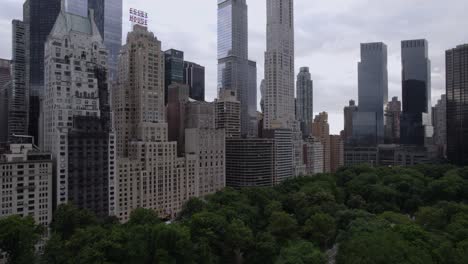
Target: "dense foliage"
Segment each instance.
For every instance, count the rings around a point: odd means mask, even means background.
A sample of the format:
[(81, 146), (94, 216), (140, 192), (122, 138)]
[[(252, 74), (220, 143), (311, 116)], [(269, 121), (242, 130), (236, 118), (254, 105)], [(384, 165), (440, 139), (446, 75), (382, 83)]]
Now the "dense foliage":
[[(228, 188), (204, 199), (192, 199), (186, 205), (178, 220), (170, 224), (162, 222), (152, 211), (141, 209), (134, 211), (128, 224), (119, 224), (114, 218), (98, 219), (88, 212), (79, 210), (70, 205), (62, 206), (56, 211), (51, 229), (51, 236), (40, 259), (44, 264), (135, 263), (185, 263), (320, 264), (334, 259), (339, 264), (449, 263), (457, 264), (468, 263), (468, 168), (462, 169), (449, 166), (420, 166), (412, 168), (373, 168), (361, 166), (343, 169), (333, 175), (326, 174), (294, 179), (272, 188), (234, 190)], [(35, 229), (28, 219), (13, 217), (0, 221), (0, 247), (14, 257), (16, 263), (30, 263), (36, 237), (29, 234)], [(3, 230), (20, 230), (14, 233)]]

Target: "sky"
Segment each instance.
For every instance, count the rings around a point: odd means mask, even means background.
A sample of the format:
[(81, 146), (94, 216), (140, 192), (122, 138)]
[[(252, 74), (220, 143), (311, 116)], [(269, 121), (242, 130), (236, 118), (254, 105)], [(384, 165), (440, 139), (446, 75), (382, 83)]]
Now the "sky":
[[(445, 50), (468, 42), (468, 17), (465, 12), (468, 8), (468, 1), (462, 0), (295, 0), (295, 66), (297, 75), (300, 67), (309, 66), (314, 84), (314, 112), (328, 111), (331, 132), (337, 134), (343, 129), (343, 108), (351, 98), (357, 100), (357, 64), (360, 59), (359, 43), (372, 42), (383, 42), (388, 45), (389, 101), (393, 95), (401, 97), (401, 55), (400, 44), (401, 40), (426, 38), (429, 42), (429, 55), (432, 62), (431, 72), (432, 78), (432, 102), (433, 106), (445, 89)], [(216, 98), (217, 4), (217, 0), (123, 0), (124, 42), (126, 34), (131, 28), (128, 12), (130, 8), (145, 10), (149, 16), (149, 28), (162, 42), (164, 50), (172, 48), (184, 51), (186, 60), (193, 61), (206, 67), (206, 87), (207, 101)], [(259, 84), (263, 77), (264, 54), (266, 47), (266, 0), (247, 0), (249, 8), (249, 57), (257, 62)], [(22, 0), (1, 0), (0, 17), (0, 58), (11, 58), (11, 19), (22, 19)], [(260, 101), (260, 91), (257, 97)]]

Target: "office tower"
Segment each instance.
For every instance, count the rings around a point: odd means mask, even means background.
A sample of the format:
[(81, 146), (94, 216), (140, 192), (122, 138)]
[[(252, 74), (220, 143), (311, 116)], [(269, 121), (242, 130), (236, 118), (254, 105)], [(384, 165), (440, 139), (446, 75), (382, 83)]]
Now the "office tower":
[(275, 159), (275, 143), (273, 139), (259, 138), (250, 138), (242, 139), (238, 138), (236, 139), (228, 139), (226, 142), (226, 186), (235, 188), (252, 187), (270, 187), (274, 185), (274, 177), (275, 167), (274, 163)]
[(344, 131), (343, 138), (345, 142), (351, 138), (353, 134), (353, 117), (354, 113), (358, 111), (358, 107), (356, 105), (354, 100), (349, 100), (349, 105), (344, 108)]
[(6, 142), (8, 137), (8, 91), (11, 84), (11, 61), (3, 59), (0, 59), (0, 142)]
[(340, 167), (344, 166), (344, 144), (343, 140), (340, 135), (330, 135), (330, 171), (333, 173), (337, 172)]
[[(87, 17), (88, 11), (88, 0), (65, 0), (64, 2), (65, 6), (65, 10), (66, 12), (85, 17)], [(92, 2), (101, 1), (99, 0), (89, 0)], [(100, 0), (102, 1), (104, 0)]]
[(468, 165), (468, 80), (468, 66), (466, 62), (468, 61), (468, 44), (464, 44), (456, 47), (456, 48), (446, 51), (446, 85), (447, 107), (446, 111), (447, 125), (447, 153), (449, 161), (455, 164), (464, 166)]
[(267, 49), (265, 55), (265, 71), (266, 93), (265, 98), (264, 129), (284, 128), (291, 129), (291, 124), (295, 119), (294, 88), (294, 11), (294, 0), (267, 0)]
[(53, 183), (52, 174), (53, 166), (50, 153), (44, 153), (34, 149), (33, 144), (9, 144), (9, 149), (0, 154), (0, 180), (2, 183), (0, 186), (0, 192), (2, 195), (2, 207), (0, 211), (0, 218), (13, 215), (32, 216), (36, 223), (48, 227), (52, 220), (52, 189)]
[(322, 142), (318, 138), (310, 137), (306, 139), (304, 146), (304, 162), (306, 165), (306, 173), (309, 175), (313, 175), (325, 172), (324, 171), (324, 148)]
[(358, 63), (358, 84), (359, 110), (353, 114), (353, 141), (360, 145), (370, 145), (379, 144), (384, 142), (384, 111), (388, 98), (388, 81), (387, 58), (387, 46), (383, 43), (366, 43), (361, 45), (361, 62)]
[(294, 159), (293, 136), (292, 131), (288, 129), (275, 129), (273, 130), (267, 130), (263, 131), (264, 138), (273, 139), (274, 141), (274, 181), (273, 179), (275, 185), (279, 184), (286, 180), (291, 179), (294, 175), (295, 171), (294, 164)]
[(164, 71), (165, 75), (165, 103), (167, 105), (169, 92), (168, 91), (169, 85), (177, 83), (182, 84), (184, 81), (184, 53), (181, 51), (173, 49), (165, 51), (165, 67)]
[(254, 93), (256, 98), (256, 89), (252, 89), (252, 79), (256, 77), (256, 70), (253, 69), (255, 63), (248, 60), (248, 8), (245, 0), (219, 0), (218, 3), (218, 67), (218, 95), (222, 94), (224, 90), (232, 90), (236, 92), (237, 98), (241, 105), (241, 135), (247, 136), (252, 132), (253, 108), (251, 95)]
[(386, 119), (385, 122), (385, 144), (399, 144), (400, 140), (400, 130), (401, 108), (401, 103), (398, 99), (398, 97), (393, 97), (391, 101), (387, 103), (385, 114)]
[[(188, 98), (188, 87), (183, 84), (174, 84), (169, 87), (171, 103), (167, 106), (170, 111), (182, 111), (176, 116), (168, 116), (168, 121), (176, 124), (170, 128), (179, 135), (178, 129), (185, 133), (177, 140), (185, 142), (185, 151), (179, 155), (177, 142), (168, 140), (168, 124), (166, 120), (166, 108), (164, 102), (164, 73), (165, 55), (161, 50), (161, 42), (146, 27), (135, 25), (133, 31), (128, 34), (127, 43), (122, 49), (119, 70), (118, 84), (114, 89), (114, 108), (117, 140), (118, 163), (116, 216), (123, 222), (127, 221), (132, 211), (138, 207), (155, 210), (161, 218), (168, 219), (174, 218), (188, 199), (218, 191), (225, 186), (225, 161), (224, 147), (225, 137), (224, 130), (214, 130), (214, 104), (192, 105)], [(150, 79), (138, 79), (141, 75), (154, 76)], [(172, 101), (179, 104), (173, 109)]]
[(447, 98), (445, 94), (443, 94), (433, 109), (433, 114), (434, 136), (434, 143), (438, 148), (440, 157), (446, 157), (447, 141)]
[(297, 177), (302, 176), (306, 174), (306, 165), (304, 162), (304, 144), (303, 135), (301, 131), (300, 124), (298, 121), (292, 123), (293, 126), (291, 131), (292, 135), (293, 153), (293, 161), (294, 173), (293, 175)]
[[(88, 0), (88, 8), (94, 10), (94, 19), (102, 38), (104, 39), (104, 45), (109, 52), (108, 59), (109, 79), (111, 82), (115, 82), (117, 78), (117, 69), (119, 54), (122, 44), (122, 20), (123, 0)], [(87, 1), (85, 0), (70, 0), (73, 1)]]
[(261, 99), (260, 103), (261, 109), (262, 114), (263, 114), (265, 110), (264, 103), (265, 99), (266, 85), (265, 80), (262, 80), (261, 83), (260, 87), (261, 95)]
[(194, 100), (201, 101), (205, 101), (205, 67), (192, 62), (184, 61), (184, 78), (183, 83), (189, 86), (189, 96)]
[(311, 135), (317, 139), (322, 143), (323, 147), (323, 173), (327, 173), (331, 172), (331, 162), (330, 157), (331, 152), (330, 137), (328, 119), (328, 113), (322, 112), (314, 118), (314, 123), (312, 124)]
[(39, 142), (40, 120), (40, 112), (41, 98), (44, 94), (44, 49), (45, 43), (56, 21), (61, 8), (61, 0), (27, 0), (23, 6), (23, 22), (25, 23), (27, 52), (27, 68), (29, 72), (28, 81), (29, 79), (29, 135), (34, 136), (35, 142)]
[(240, 138), (241, 134), (240, 103), (237, 99), (235, 91), (231, 90), (223, 90), (218, 99), (215, 100), (215, 125), (216, 129), (225, 129), (226, 134), (226, 138)]
[(302, 132), (304, 137), (308, 137), (310, 134), (310, 127), (313, 122), (314, 117), (313, 108), (313, 82), (311, 79), (311, 75), (308, 67), (301, 67), (299, 73), (297, 77), (297, 85), (296, 83), (297, 91), (297, 97), (296, 118), (300, 123)]
[(426, 138), (431, 138), (433, 134), (433, 129), (431, 125), (431, 86), (430, 61), (428, 58), (428, 42), (425, 40), (409, 40), (401, 42), (402, 66), (402, 82), (403, 108), (401, 120), (401, 144), (408, 145), (415, 145), (424, 146)]
[(9, 141), (13, 141), (13, 135), (28, 135), (29, 123), (29, 99), (28, 78), (26, 62), (27, 62), (26, 24), (18, 20), (13, 20), (12, 25), (12, 44), (13, 42), (12, 51), (13, 51), (12, 58), (12, 78), (11, 89), (8, 93), (8, 135)]
[(252, 137), (258, 137), (257, 110), (257, 69), (256, 62), (248, 60), (248, 89), (246, 94), (247, 98), (246, 99), (248, 107), (243, 109), (247, 111), (247, 113), (243, 115), (249, 117), (243, 119), (248, 123), (244, 125), (248, 128), (246, 133), (243, 134)]
[(114, 208), (114, 198), (115, 190), (112, 185), (115, 175), (115, 141), (112, 125), (107, 78), (107, 51), (104, 46), (99, 32), (94, 22), (92, 12), (89, 17), (83, 17), (68, 13), (62, 10), (59, 14), (56, 23), (45, 44), (45, 90), (42, 111), (44, 125), (43, 130), (43, 150), (51, 152), (55, 163), (55, 204), (74, 203), (79, 207), (88, 209), (102, 216), (108, 215)]

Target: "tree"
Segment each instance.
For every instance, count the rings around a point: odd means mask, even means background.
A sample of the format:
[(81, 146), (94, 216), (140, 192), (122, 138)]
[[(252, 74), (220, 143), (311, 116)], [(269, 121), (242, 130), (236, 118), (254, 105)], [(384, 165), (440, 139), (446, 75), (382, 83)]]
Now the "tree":
[(81, 210), (71, 204), (65, 204), (59, 206), (54, 214), (52, 223), (51, 224), (51, 229), (53, 233), (59, 234), (62, 240), (68, 240), (74, 233), (78, 228), (83, 228), (97, 224), (97, 219), (92, 213), (87, 210)]
[(43, 227), (35, 224), (33, 217), (23, 217), (15, 215), (1, 219), (0, 220), (0, 249), (7, 254), (8, 259), (8, 263), (15, 264), (27, 264), (35, 262), (35, 245), (39, 240), (41, 235), (44, 231)]
[(244, 253), (254, 244), (254, 240), (252, 230), (244, 224), (241, 220), (235, 219), (230, 223), (226, 229), (226, 233), (225, 238), (226, 244), (228, 247), (228, 251), (233, 253), (235, 257), (235, 263), (242, 263)]
[(154, 210), (141, 208), (138, 208), (133, 211), (132, 211), (130, 215), (130, 219), (127, 224), (134, 226), (135, 225), (155, 225), (161, 223), (161, 221), (158, 216), (156, 212)]
[(297, 241), (292, 243), (286, 247), (282, 248), (278, 259), (274, 264), (326, 264), (326, 259), (323, 253), (322, 253), (316, 248), (315, 248), (313, 244), (309, 242), (300, 240), (302, 241)]
[(317, 213), (307, 220), (303, 228), (303, 233), (304, 237), (308, 239), (317, 243), (323, 249), (325, 249), (332, 245), (333, 245), (334, 239), (336, 235), (336, 228), (335, 219), (329, 215), (322, 213)]
[(268, 226), (268, 231), (276, 237), (278, 241), (284, 243), (289, 240), (297, 237), (298, 225), (297, 221), (291, 216), (284, 212), (274, 212), (270, 218), (270, 223)]

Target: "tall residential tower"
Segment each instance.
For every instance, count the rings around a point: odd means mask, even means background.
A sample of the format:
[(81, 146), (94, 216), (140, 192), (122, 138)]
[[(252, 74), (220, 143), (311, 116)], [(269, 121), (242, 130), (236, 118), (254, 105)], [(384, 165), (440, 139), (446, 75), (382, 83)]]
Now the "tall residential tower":
[(310, 136), (310, 130), (314, 119), (313, 106), (313, 82), (311, 79), (311, 75), (308, 67), (302, 67), (297, 77), (297, 91), (296, 118), (301, 124), (301, 129), (304, 137)]
[(294, 0), (267, 0), (267, 49), (265, 53), (265, 77), (266, 87), (264, 105), (265, 109), (264, 118), (264, 128), (268, 129), (285, 128), (290, 130), (295, 119), (294, 83)]

